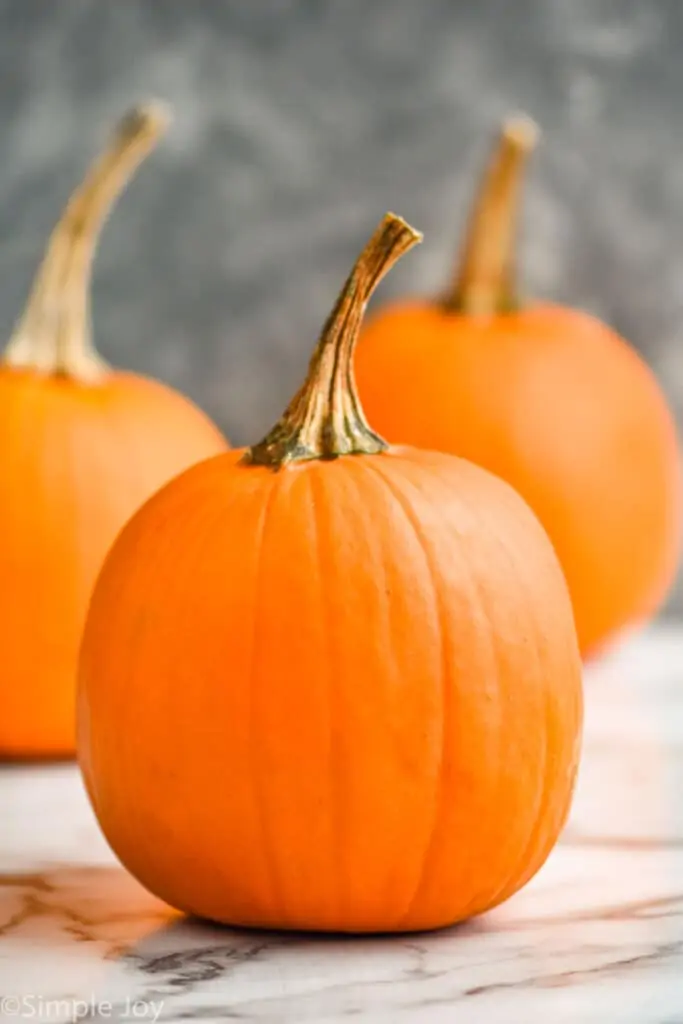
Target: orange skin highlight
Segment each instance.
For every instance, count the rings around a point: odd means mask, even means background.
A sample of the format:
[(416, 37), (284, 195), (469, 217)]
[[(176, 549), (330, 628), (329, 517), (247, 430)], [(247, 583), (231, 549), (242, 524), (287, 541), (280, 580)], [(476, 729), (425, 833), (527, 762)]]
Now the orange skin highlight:
[(78, 707), (79, 759), (90, 798), (107, 840), (127, 868), (151, 891), (183, 911), (232, 925), (354, 932), (409, 931), (443, 926), (486, 910), (510, 896), (538, 870), (557, 839), (568, 810), (578, 762), (582, 712), (581, 668), (567, 587), (547, 536), (521, 498), (504, 482), (462, 459), (412, 448), (386, 448), (363, 420), (348, 370), (363, 303), (380, 275), (367, 269), (378, 252), (384, 269), (416, 238), (398, 219), (387, 217), (360, 258), (314, 355), (308, 381), (262, 444), (201, 462), (168, 484), (131, 519), (109, 553), (94, 592), (82, 645)]
[(373, 425), (388, 439), (457, 454), (475, 462), (511, 483), (532, 507), (551, 538), (567, 578), (582, 652), (591, 655), (622, 628), (648, 619), (661, 604), (673, 580), (678, 563), (681, 513), (680, 467), (675, 423), (655, 378), (633, 349), (597, 319), (573, 310), (541, 305), (490, 318), (446, 314), (438, 306), (416, 302), (393, 305), (367, 324), (357, 348), (355, 370), (359, 393)]

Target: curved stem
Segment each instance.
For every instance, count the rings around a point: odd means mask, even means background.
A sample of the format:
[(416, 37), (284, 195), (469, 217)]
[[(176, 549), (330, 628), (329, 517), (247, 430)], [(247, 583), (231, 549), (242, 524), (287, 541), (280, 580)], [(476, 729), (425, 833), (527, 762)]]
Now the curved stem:
[(341, 455), (380, 452), (388, 446), (367, 424), (356, 391), (352, 365), (354, 349), (367, 302), (381, 279), (403, 254), (423, 237), (396, 215), (388, 213), (380, 223), (355, 264), (323, 329), (311, 360), (306, 380), (275, 426), (262, 441), (248, 450), (243, 461), (249, 464), (262, 465), (276, 470), (288, 463), (317, 459), (334, 459)]
[(447, 309), (469, 315), (490, 315), (517, 309), (515, 244), (519, 205), (519, 195), (526, 158), (535, 146), (538, 129), (530, 119), (518, 117), (505, 122), (492, 160), (481, 185), (467, 230), (458, 272), (451, 291), (443, 301)]
[(161, 104), (151, 103), (133, 109), (121, 120), (107, 149), (91, 167), (82, 183), (72, 196), (50, 239), (24, 312), (15, 329), (4, 355), (5, 365), (92, 382), (100, 380), (109, 368), (92, 345), (89, 310), (89, 291), (92, 263), (99, 233), (114, 203), (137, 167), (151, 150), (166, 127), (168, 117)]

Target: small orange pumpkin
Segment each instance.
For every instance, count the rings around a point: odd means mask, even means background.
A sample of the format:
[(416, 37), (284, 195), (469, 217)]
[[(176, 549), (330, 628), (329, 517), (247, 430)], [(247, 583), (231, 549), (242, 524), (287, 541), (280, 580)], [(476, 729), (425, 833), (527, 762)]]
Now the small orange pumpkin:
[(652, 616), (665, 597), (677, 567), (681, 515), (679, 455), (673, 418), (654, 376), (633, 350), (606, 325), (584, 313), (556, 306), (519, 303), (514, 280), (514, 231), (523, 158), (534, 142), (535, 126), (521, 118), (505, 125), (501, 141), (483, 185), (466, 240), (461, 268), (452, 292), (439, 302), (409, 301), (389, 305), (368, 324), (359, 343), (355, 366), (360, 396), (374, 425), (390, 440), (453, 453), (476, 462), (510, 482), (535, 510), (554, 544), (569, 583), (582, 652), (592, 654), (622, 628)]
[(567, 588), (550, 543), (527, 506), (508, 485), (465, 460), (410, 448), (388, 448), (364, 420), (352, 380), (351, 359), (365, 303), (384, 272), (418, 237), (403, 221), (388, 214), (353, 269), (316, 348), (305, 383), (273, 430), (253, 448), (205, 461), (169, 483), (136, 514), (113, 545), (96, 586), (83, 640), (79, 696), (79, 759), (93, 806), (113, 850), (145, 886), (179, 909), (229, 924), (337, 931), (400, 931), (441, 926), (487, 909), (519, 889), (546, 859), (567, 813), (577, 763), (581, 714), (580, 663)]
[(0, 757), (68, 755), (75, 751), (75, 683), (77, 656), (87, 604), (100, 565), (117, 532), (136, 508), (168, 479), (201, 458), (226, 449), (225, 442), (213, 424), (191, 402), (156, 381), (111, 370), (92, 348), (88, 318), (88, 282), (96, 235), (115, 197), (165, 126), (163, 111), (153, 105), (133, 111), (122, 123), (110, 146), (73, 196), (53, 234), (25, 312), (0, 364)]

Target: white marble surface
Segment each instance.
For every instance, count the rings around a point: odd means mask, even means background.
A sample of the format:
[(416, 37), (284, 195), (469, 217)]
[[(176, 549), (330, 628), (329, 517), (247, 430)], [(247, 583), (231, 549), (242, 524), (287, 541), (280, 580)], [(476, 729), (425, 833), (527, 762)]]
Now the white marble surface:
[(584, 760), (572, 818), (560, 845), (534, 881), (503, 907), (475, 921), (443, 932), (408, 937), (348, 939), (235, 932), (183, 920), (139, 887), (116, 863), (97, 830), (74, 767), (0, 768), (0, 987), (2, 1020), (115, 1020), (305, 1022), (371, 1021), (375, 1024), (565, 1024), (683, 1024), (683, 632), (661, 627), (626, 643), (616, 654), (586, 674), (587, 721)]

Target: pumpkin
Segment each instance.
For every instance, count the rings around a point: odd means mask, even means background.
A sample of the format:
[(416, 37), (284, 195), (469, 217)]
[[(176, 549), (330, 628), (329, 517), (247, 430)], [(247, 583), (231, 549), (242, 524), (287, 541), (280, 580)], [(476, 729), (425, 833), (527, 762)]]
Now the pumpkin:
[(567, 813), (577, 763), (581, 714), (580, 662), (567, 589), (550, 543), (529, 508), (506, 484), (468, 462), (444, 454), (388, 446), (365, 421), (353, 384), (351, 358), (364, 306), (382, 274), (419, 236), (399, 218), (387, 214), (357, 262), (317, 345), (305, 383), (272, 431), (252, 448), (207, 459), (169, 483), (135, 515), (114, 544), (96, 586), (84, 634), (79, 687), (79, 757), (88, 792), (105, 835), (125, 866), (150, 890), (183, 911), (233, 925), (360, 932), (413, 930), (445, 925), (493, 906), (519, 888), (545, 861)]
[(630, 346), (605, 324), (583, 312), (554, 305), (520, 301), (515, 284), (514, 232), (524, 157), (534, 143), (535, 127), (522, 118), (507, 122), (476, 205), (466, 239), (460, 269), (450, 293), (438, 300), (403, 300), (388, 305), (368, 323), (358, 345), (355, 366), (360, 396), (372, 422), (388, 440), (449, 452), (474, 461), (511, 483), (534, 509), (553, 542), (569, 584), (581, 649), (586, 656), (593, 655), (623, 628), (649, 618), (664, 600), (677, 566), (681, 514), (679, 456), (673, 418), (653, 374)]
[(118, 192), (164, 128), (164, 110), (153, 105), (132, 111), (122, 122), (110, 146), (74, 194), (52, 236), (27, 306), (0, 364), (0, 757), (55, 757), (75, 753), (75, 699), (78, 650), (88, 601), (98, 570), (116, 533), (136, 508), (171, 477), (203, 457), (225, 450), (225, 442), (213, 424), (185, 398), (154, 380), (112, 370), (94, 350), (90, 336), (87, 289), (97, 232)]

